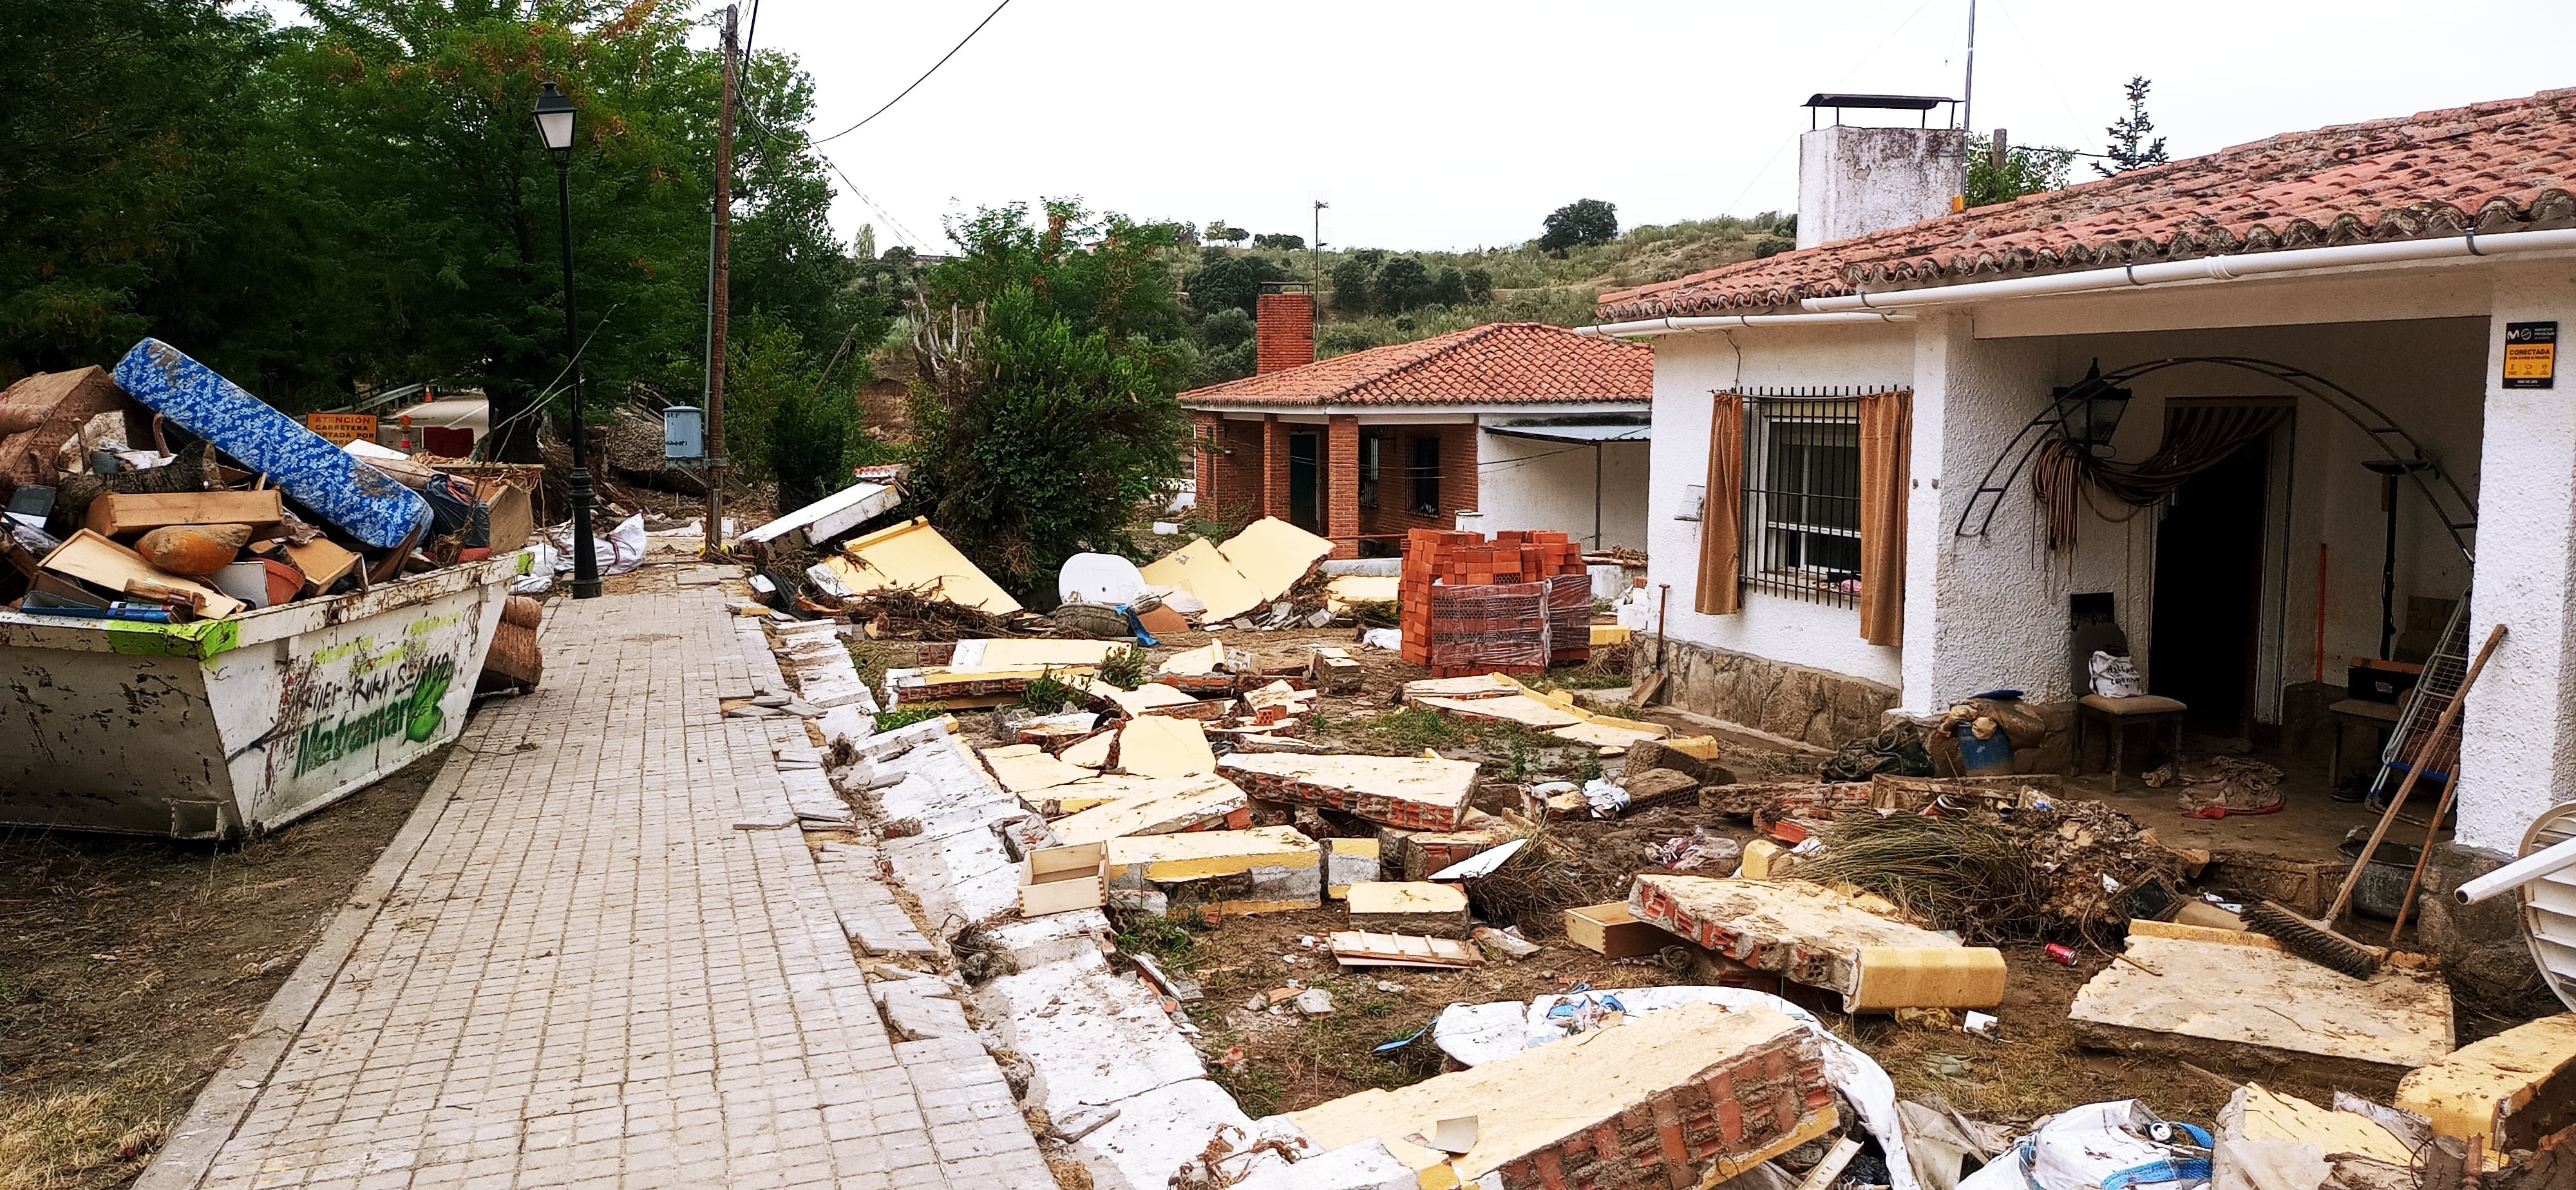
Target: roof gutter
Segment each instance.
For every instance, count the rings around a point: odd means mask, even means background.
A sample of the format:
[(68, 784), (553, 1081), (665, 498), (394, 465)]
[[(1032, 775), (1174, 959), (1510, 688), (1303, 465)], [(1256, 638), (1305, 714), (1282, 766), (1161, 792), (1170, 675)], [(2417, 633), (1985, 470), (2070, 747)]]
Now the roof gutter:
[(1912, 321), (1911, 315), (1871, 311), (1797, 314), (1672, 317), (1631, 321), (1572, 328), (1574, 334), (1595, 337), (1646, 337), (1742, 327), (1783, 326), (1805, 326)]
[(1801, 304), (1815, 315), (1892, 312), (1930, 307), (2028, 297), (2108, 291), (2207, 281), (2230, 281), (2265, 275), (2443, 259), (2500, 256), (2576, 250), (2576, 229), (2559, 229), (2402, 241), (2347, 245), (2204, 258), (1910, 290), (1805, 299)]

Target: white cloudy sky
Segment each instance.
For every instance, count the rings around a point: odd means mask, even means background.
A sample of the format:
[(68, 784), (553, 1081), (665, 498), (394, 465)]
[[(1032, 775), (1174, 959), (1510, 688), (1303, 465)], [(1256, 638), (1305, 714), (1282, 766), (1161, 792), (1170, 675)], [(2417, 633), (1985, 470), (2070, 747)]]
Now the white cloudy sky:
[[(943, 215), (1001, 201), (1065, 195), (1136, 215), (1307, 233), (1312, 199), (1327, 199), (1325, 240), (1359, 246), (1446, 248), (1512, 243), (1535, 235), (1546, 212), (1580, 196), (1615, 202), (1623, 225), (1795, 207), (1795, 135), (1808, 125), (1800, 101), (1820, 90), (1957, 95), (1969, 0), (1836, 0), (1830, 3), (1517, 0), (1012, 0), (987, 29), (917, 91), (872, 124), (824, 147), (866, 197), (844, 192), (834, 215), (844, 233), (873, 222), (881, 244), (938, 245)], [(2439, 6), (2358, 0), (2250, 4), (2240, 0), (1979, 0), (1975, 128), (2008, 127), (2012, 140), (2099, 150), (2132, 73), (2156, 80), (2150, 109), (2178, 158), (2294, 130), (2576, 86), (2576, 20), (2565, 0), (2455, 0)], [(818, 82), (817, 135), (845, 127), (899, 92), (991, 10), (991, 0), (761, 0), (757, 44), (794, 53)]]

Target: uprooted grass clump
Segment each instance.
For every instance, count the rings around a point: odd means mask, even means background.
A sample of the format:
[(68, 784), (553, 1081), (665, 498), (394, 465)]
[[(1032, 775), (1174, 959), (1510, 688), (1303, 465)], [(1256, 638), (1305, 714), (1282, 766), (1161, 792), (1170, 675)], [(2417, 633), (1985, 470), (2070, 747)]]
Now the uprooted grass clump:
[(1568, 845), (1544, 827), (1523, 834), (1524, 846), (1489, 875), (1468, 880), (1464, 886), (1471, 905), (1483, 920), (1519, 927), (1523, 934), (1537, 939), (1562, 934), (1564, 909), (1613, 900), (1624, 893), (1624, 880), (1617, 886), (1587, 875), (1576, 865)]
[(1020, 706), (1038, 714), (1047, 715), (1084, 707), (1089, 703), (1089, 692), (1080, 685), (1081, 679), (1078, 674), (1049, 667), (1026, 684)]
[(2006, 834), (1977, 822), (1911, 815), (1847, 817), (1823, 832), (1824, 854), (1799, 865), (1798, 877), (1823, 883), (1848, 882), (1892, 902), (1937, 928), (1958, 930), (1963, 938), (1980, 944), (2037, 937), (2049, 927), (2048, 887), (2024, 848)]
[(1098, 680), (1123, 690), (1135, 690), (1144, 683), (1146, 677), (1147, 657), (1142, 650), (1132, 647), (1124, 647), (1109, 651), (1096, 670)]

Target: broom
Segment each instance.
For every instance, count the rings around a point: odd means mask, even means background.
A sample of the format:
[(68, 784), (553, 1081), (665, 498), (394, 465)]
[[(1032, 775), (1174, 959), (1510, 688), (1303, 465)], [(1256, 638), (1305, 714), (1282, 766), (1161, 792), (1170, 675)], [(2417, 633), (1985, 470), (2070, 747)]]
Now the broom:
[(2495, 625), (2431, 732), (2423, 739), (2407, 772), (2323, 918), (2309, 920), (2269, 899), (2247, 906), (2244, 918), (2250, 930), (2275, 938), (2286, 951), (2358, 979), (2370, 979), (2385, 958), (2386, 950), (2353, 940), (2331, 928), (2346, 908), (2361, 878), (2439, 744), (2453, 726), (2478, 675), (2505, 633), (2503, 624)]

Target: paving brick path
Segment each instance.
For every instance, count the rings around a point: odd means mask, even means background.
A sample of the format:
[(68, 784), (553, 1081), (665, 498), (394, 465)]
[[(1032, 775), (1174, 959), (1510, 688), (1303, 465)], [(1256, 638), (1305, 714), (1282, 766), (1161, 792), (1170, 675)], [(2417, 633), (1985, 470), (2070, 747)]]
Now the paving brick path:
[(798, 829), (736, 830), (740, 821), (794, 822), (771, 748), (784, 723), (719, 716), (718, 696), (784, 687), (754, 623), (728, 616), (715, 588), (666, 589), (548, 607), (545, 684), (533, 696), (491, 704), (478, 715), (413, 820), (138, 1187), (448, 1187), (639, 1186), (1047, 1187), (1053, 1184), (994, 1064), (978, 1045), (958, 1038), (900, 1042), (889, 1035)]

